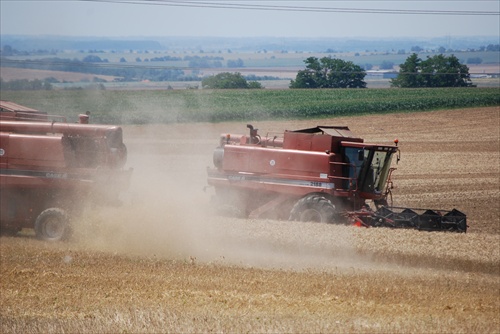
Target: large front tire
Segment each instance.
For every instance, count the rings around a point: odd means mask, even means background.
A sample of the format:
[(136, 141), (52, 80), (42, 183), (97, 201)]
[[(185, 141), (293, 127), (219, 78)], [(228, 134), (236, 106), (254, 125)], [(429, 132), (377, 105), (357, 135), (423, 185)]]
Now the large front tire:
[(50, 208), (43, 211), (37, 218), (34, 226), (36, 237), (41, 240), (48, 241), (57, 241), (66, 240), (70, 237), (71, 233), (71, 228), (68, 216), (64, 210), (56, 208)]
[(310, 222), (332, 223), (335, 221), (336, 209), (333, 203), (329, 199), (322, 195), (317, 194), (313, 194), (304, 197), (299, 200), (293, 207), (290, 214), (289, 220), (297, 221)]

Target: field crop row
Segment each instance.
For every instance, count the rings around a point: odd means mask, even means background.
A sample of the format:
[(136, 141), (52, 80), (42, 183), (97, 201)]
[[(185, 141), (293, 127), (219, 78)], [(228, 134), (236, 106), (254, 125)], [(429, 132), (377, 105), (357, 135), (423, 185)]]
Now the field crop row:
[(208, 122), (283, 119), (300, 119), (415, 111), (500, 105), (500, 95), (497, 88), (433, 88), (431, 89), (361, 89), (289, 90), (187, 90), (161, 91), (93, 91), (88, 90), (68, 91), (42, 91), (26, 92), (2, 91), (2, 100), (8, 100), (53, 114), (67, 116), (70, 121), (76, 120), (76, 114), (88, 111), (92, 113), (92, 122), (101, 123), (135, 124), (185, 122)]

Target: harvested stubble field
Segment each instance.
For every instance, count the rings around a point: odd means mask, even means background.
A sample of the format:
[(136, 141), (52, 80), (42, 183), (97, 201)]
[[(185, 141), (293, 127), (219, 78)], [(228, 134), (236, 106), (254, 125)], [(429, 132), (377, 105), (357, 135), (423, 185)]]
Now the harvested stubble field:
[(398, 137), (403, 157), (396, 167), (394, 197), (396, 205), (449, 209), (455, 207), (468, 214), (470, 228), (467, 234), (360, 228), (345, 226), (265, 220), (247, 220), (213, 215), (210, 208), (210, 190), (205, 191), (205, 167), (211, 165), (211, 155), (220, 133), (243, 133), (246, 124), (238, 123), (126, 126), (125, 133), (134, 179), (121, 209), (91, 210), (77, 222), (74, 241), (55, 244), (36, 241), (29, 231), (0, 239), (0, 331), (4, 333), (145, 332), (379, 332), (500, 333), (500, 187), (499, 107), (415, 113), (300, 121), (254, 122), (261, 133), (308, 127), (316, 124), (346, 125), (367, 141), (387, 143)]

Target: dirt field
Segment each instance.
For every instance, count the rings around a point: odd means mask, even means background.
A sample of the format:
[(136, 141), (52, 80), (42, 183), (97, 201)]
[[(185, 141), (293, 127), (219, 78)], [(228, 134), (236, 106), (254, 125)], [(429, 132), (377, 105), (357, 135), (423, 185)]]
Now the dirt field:
[(303, 121), (253, 122), (261, 134), (318, 125), (346, 125), (368, 142), (391, 143), (394, 138), (399, 139), (402, 156), (394, 176), (394, 197), (396, 205), (442, 209), (456, 208), (466, 213), (470, 227), (467, 234), (360, 228), (345, 226), (265, 220), (246, 220), (213, 215), (210, 205), (210, 189), (203, 191), (206, 181), (205, 167), (212, 165), (212, 154), (220, 133), (244, 133), (246, 129), (244, 123), (188, 124), (125, 127), (124, 134), (129, 153), (129, 166), (135, 169), (130, 191), (123, 197), (124, 205), (121, 209), (89, 210), (77, 223), (74, 240), (66, 243), (51, 244), (35, 240), (29, 230), (16, 237), (0, 237), (0, 333), (122, 332), (341, 332), (500, 333), (500, 107)]

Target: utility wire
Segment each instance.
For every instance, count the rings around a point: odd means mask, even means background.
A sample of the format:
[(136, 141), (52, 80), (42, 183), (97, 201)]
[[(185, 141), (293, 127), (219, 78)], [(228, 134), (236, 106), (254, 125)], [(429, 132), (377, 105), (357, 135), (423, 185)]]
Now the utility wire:
[(228, 2), (189, 1), (151, 0), (76, 0), (84, 2), (109, 3), (119, 4), (142, 5), (168, 6), (175, 7), (215, 8), (224, 9), (254, 10), (267, 11), (309, 12), (334, 13), (381, 14), (414, 15), (451, 15), (474, 16), (490, 16), (494, 15), (499, 16), (500, 12), (468, 10), (461, 11), (453, 10), (438, 10), (398, 9), (355, 8), (331, 7), (301, 6), (279, 5), (244, 4), (240, 3)]

